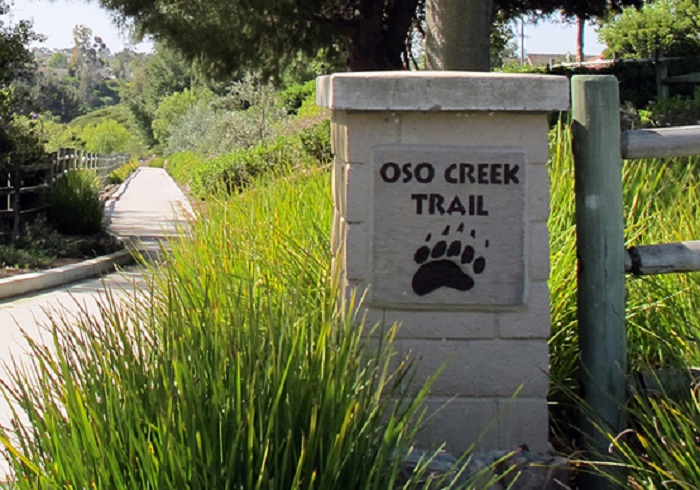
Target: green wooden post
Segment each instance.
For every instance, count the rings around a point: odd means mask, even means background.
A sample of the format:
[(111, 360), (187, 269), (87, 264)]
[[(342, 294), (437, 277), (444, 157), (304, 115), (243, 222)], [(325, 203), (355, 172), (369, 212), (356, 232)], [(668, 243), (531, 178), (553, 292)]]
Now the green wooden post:
[[(581, 392), (584, 400), (593, 413), (582, 413), (579, 427), (587, 447), (594, 458), (608, 453), (609, 440), (595, 426), (617, 433), (625, 428), (624, 406), (626, 399), (626, 355), (624, 246), (618, 82), (614, 76), (585, 75), (572, 77), (572, 129), (575, 176), (578, 271), (578, 319), (580, 348)], [(606, 483), (595, 477), (583, 477), (587, 488), (604, 488)]]

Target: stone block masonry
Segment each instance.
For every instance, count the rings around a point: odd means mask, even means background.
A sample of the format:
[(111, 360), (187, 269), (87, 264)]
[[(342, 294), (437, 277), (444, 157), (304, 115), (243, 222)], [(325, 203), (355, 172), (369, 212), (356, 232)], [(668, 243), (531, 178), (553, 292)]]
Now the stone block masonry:
[(547, 220), (549, 214), (547, 113), (570, 108), (568, 79), (554, 76), (456, 72), (380, 72), (337, 74), (317, 79), (317, 103), (332, 110), (334, 226), (332, 243), (337, 277), (341, 277), (344, 297), (364, 294), (368, 320), (402, 324), (396, 346), (403, 355), (420, 359), (420, 377), (428, 376), (446, 361), (445, 370), (433, 388), (427, 407), (436, 415), (417, 443), (429, 446), (446, 442), (448, 451), (458, 453), (476, 443), (478, 450), (514, 449), (523, 442), (536, 451), (547, 450), (547, 415), (549, 308), (549, 254)]

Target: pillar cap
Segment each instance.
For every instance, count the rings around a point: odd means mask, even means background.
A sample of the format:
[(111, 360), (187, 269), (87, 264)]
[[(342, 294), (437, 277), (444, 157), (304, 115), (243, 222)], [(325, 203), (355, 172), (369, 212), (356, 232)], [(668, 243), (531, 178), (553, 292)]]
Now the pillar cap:
[(317, 78), (317, 104), (333, 110), (352, 111), (482, 111), (546, 112), (568, 110), (570, 105), (569, 81), (567, 77), (550, 75), (447, 71), (384, 71), (380, 72), (357, 72), (328, 75)]

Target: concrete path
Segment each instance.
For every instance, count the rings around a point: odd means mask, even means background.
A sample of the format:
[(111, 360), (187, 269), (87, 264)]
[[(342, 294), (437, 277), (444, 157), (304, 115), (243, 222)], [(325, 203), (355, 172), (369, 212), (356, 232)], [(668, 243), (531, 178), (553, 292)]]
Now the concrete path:
[(119, 237), (137, 246), (140, 250), (151, 251), (158, 248), (158, 242), (176, 234), (181, 227), (186, 226), (186, 222), (194, 213), (185, 195), (163, 169), (143, 167), (121, 186), (106, 205), (108, 220), (108, 230)]
[[(9, 363), (14, 359), (20, 362), (27, 362), (27, 344), (22, 331), (26, 332), (31, 338), (48, 340), (44, 327), (50, 310), (61, 310), (68, 314), (86, 311), (97, 314), (100, 296), (109, 288), (117, 298), (123, 298), (142, 288), (145, 283), (141, 270), (135, 265), (118, 272), (109, 274), (102, 278), (89, 280), (12, 300), (0, 301), (0, 363)], [(106, 205), (108, 216), (108, 229), (147, 254), (159, 250), (159, 242), (176, 233), (179, 227), (184, 226), (192, 212), (186, 197), (163, 169), (143, 167), (136, 171), (118, 190)], [(0, 424), (8, 424), (10, 415), (9, 407), (0, 399)], [(0, 482), (4, 481), (9, 467), (0, 456)], [(5, 378), (4, 369), (0, 369)]]

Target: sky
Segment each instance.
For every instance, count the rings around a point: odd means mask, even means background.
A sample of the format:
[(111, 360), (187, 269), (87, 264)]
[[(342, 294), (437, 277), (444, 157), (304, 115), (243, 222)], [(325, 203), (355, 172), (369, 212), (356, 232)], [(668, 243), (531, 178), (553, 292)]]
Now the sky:
[[(88, 3), (84, 0), (16, 0), (12, 11), (13, 21), (26, 20), (34, 20), (34, 31), (47, 36), (46, 41), (40, 45), (53, 49), (67, 48), (72, 47), (72, 30), (75, 25), (85, 25), (92, 29), (94, 35), (101, 36), (112, 52), (119, 52), (129, 43), (127, 35), (119, 30), (111, 20), (110, 14), (98, 6), (95, 1)], [(576, 53), (576, 26), (565, 26), (549, 23), (542, 23), (536, 26), (525, 24), (525, 53), (557, 54)], [(584, 38), (585, 54), (598, 54), (603, 50), (603, 46), (597, 42), (597, 35), (591, 26), (587, 26)], [(132, 47), (138, 51), (146, 52), (152, 49), (152, 43), (147, 42)]]

